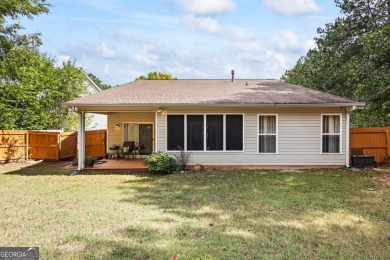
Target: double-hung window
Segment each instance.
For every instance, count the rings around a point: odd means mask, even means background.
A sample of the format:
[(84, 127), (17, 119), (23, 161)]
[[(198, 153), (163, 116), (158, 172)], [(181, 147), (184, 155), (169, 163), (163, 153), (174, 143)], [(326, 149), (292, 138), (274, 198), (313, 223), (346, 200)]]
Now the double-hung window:
[(277, 153), (277, 130), (278, 124), (277, 119), (277, 115), (259, 115), (258, 120), (258, 153)]
[(341, 115), (322, 115), (322, 153), (340, 153), (341, 151)]
[(243, 151), (243, 114), (192, 114), (190, 115), (167, 115), (167, 150), (170, 151), (177, 150), (181, 148), (187, 151)]

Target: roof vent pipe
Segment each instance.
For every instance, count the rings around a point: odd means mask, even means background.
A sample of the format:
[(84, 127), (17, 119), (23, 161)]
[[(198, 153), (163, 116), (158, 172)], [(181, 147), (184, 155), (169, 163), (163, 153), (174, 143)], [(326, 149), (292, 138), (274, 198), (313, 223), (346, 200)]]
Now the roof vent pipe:
[(235, 71), (233, 70), (231, 70), (232, 80), (230, 81), (234, 82), (234, 75)]

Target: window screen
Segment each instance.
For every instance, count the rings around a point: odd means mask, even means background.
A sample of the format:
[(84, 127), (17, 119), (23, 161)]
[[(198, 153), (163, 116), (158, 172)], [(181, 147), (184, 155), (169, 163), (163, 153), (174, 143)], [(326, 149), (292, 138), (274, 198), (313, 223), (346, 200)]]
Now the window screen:
[(184, 115), (168, 115), (167, 118), (167, 132), (168, 150), (179, 150), (180, 146), (183, 150), (184, 148)]
[(243, 149), (243, 116), (241, 115), (226, 115), (226, 150), (235, 150), (242, 151)]
[(187, 150), (193, 150), (191, 151), (200, 150), (204, 150), (204, 116), (202, 115), (187, 115)]
[(206, 118), (206, 137), (207, 145), (206, 149), (209, 150), (223, 150), (223, 115), (207, 115)]

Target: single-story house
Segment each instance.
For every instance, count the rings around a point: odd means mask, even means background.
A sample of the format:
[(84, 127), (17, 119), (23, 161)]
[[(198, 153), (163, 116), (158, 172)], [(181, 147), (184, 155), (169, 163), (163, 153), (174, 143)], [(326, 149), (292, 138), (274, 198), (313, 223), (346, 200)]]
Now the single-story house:
[(115, 144), (122, 146), (123, 142), (131, 140), (144, 147), (143, 153), (147, 154), (157, 150), (175, 154), (180, 147), (191, 154), (190, 164), (200, 164), (206, 166), (250, 166), (254, 167), (281, 166), (318, 166), (327, 167), (336, 166), (341, 167), (349, 164), (349, 113), (353, 108), (365, 104), (341, 97), (272, 79), (237, 79), (190, 80), (138, 80), (67, 102), (63, 105), (70, 107), (79, 114), (79, 136), (80, 144), (79, 169), (82, 170), (85, 155), (84, 144), (85, 113), (100, 113), (108, 116), (107, 148)]

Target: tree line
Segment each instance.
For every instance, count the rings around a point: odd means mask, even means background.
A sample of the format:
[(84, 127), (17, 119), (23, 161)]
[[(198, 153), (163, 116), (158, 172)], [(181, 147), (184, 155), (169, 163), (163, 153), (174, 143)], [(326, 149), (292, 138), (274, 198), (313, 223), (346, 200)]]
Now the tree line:
[(386, 0), (369, 1), (365, 0), (335, 0), (336, 5), (341, 9), (341, 16), (331, 23), (326, 24), (323, 28), (318, 29), (319, 36), (315, 39), (316, 47), (308, 52), (304, 57), (300, 58), (294, 67), (282, 76), (282, 80), (307, 87), (342, 96), (366, 103), (365, 107), (355, 110), (351, 116), (351, 126), (355, 127), (372, 126), (390, 126), (390, 120), (390, 2)]

